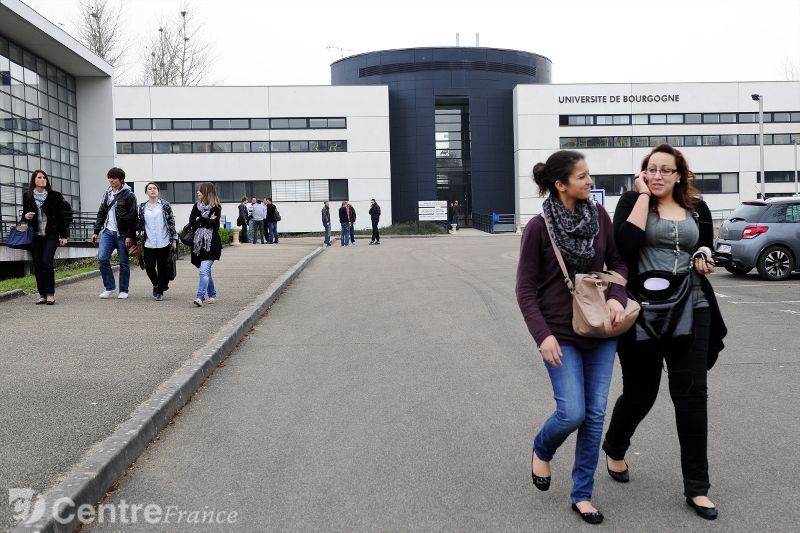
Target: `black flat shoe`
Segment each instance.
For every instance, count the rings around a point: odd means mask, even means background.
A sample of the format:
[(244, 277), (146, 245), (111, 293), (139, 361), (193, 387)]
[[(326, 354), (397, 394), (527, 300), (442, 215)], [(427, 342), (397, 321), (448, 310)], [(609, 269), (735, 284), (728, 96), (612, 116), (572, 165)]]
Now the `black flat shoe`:
[(546, 491), (550, 488), (551, 478), (550, 476), (545, 477), (541, 477), (531, 472), (532, 481), (534, 486), (541, 491)]
[(626, 469), (621, 472), (611, 470), (608, 464), (608, 457), (606, 453), (606, 461), (607, 469), (608, 473), (612, 479), (618, 482), (623, 483), (628, 483), (630, 480), (629, 473), (629, 469), (627, 464), (625, 461)]
[(701, 517), (707, 520), (715, 520), (718, 516), (718, 512), (716, 507), (707, 507), (696, 504), (690, 497), (686, 497), (686, 502), (690, 507), (694, 509), (697, 514)]
[(583, 521), (594, 525), (602, 523), (604, 518), (603, 514), (599, 511), (582, 513), (574, 502), (571, 507), (573, 511), (574, 511), (580, 515)]

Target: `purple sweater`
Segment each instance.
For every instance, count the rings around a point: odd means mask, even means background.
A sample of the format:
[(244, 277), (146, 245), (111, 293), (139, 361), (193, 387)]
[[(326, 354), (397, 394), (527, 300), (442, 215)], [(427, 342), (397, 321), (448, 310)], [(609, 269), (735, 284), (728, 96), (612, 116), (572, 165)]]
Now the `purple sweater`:
[[(543, 218), (540, 214), (528, 223), (522, 236), (516, 286), (517, 301), (527, 326), (538, 346), (550, 335), (554, 335), (559, 343), (570, 344), (582, 349), (591, 349), (599, 340), (578, 336), (572, 328), (572, 298), (556, 258)], [(627, 266), (619, 254), (614, 241), (613, 226), (609, 216), (602, 206), (598, 205), (599, 219), (599, 232), (594, 242), (595, 256), (588, 269), (592, 271), (613, 270), (627, 278)], [(627, 303), (626, 289), (620, 285), (610, 284), (608, 297), (618, 300), (624, 308)]]

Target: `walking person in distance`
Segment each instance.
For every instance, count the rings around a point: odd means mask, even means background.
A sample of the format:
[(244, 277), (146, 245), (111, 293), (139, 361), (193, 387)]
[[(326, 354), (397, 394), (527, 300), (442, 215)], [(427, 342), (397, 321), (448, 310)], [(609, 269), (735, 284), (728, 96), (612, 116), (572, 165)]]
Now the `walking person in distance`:
[(23, 216), (21, 222), (26, 223), (33, 229), (33, 240), (31, 244), (31, 251), (39, 299), (34, 303), (51, 305), (55, 304), (55, 284), (54, 259), (57, 248), (66, 245), (68, 241), (68, 228), (64, 214), (64, 199), (61, 193), (52, 189), (49, 178), (43, 170), (39, 169), (32, 173), (28, 188), (23, 195)]
[[(615, 338), (598, 339), (579, 336), (572, 327), (572, 296), (566, 284), (552, 242), (558, 246), (570, 275), (595, 271), (612, 270), (624, 277), (627, 273), (625, 263), (617, 252), (610, 218), (604, 209), (591, 200), (592, 179), (582, 153), (570, 151), (559, 151), (551, 155), (545, 164), (537, 163), (532, 171), (541, 195), (548, 194), (540, 214), (526, 226), (521, 243), (516, 289), (517, 300), (529, 331), (543, 359), (553, 388), (556, 410), (543, 424), (533, 440), (531, 464), (531, 477), (536, 488), (543, 491), (550, 488), (552, 458), (570, 434), (577, 432), (570, 498), (573, 510), (586, 522), (596, 525), (603, 521), (603, 516), (592, 503), (594, 475), (598, 459), (608, 393), (611, 381), (617, 342)], [(627, 299), (624, 286), (610, 283), (606, 309), (613, 326), (621, 323)]]
[(325, 199), (323, 207), (321, 211), (321, 219), (325, 234), (324, 235), (324, 240), (323, 244), (327, 246), (331, 246), (331, 225), (330, 210), (329, 201)]
[(372, 234), (371, 238), (370, 245), (380, 245), (380, 237), (378, 229), (378, 224), (380, 219), (381, 211), (380, 207), (374, 198), (371, 201), (371, 206), (369, 212), (371, 218), (372, 228)]

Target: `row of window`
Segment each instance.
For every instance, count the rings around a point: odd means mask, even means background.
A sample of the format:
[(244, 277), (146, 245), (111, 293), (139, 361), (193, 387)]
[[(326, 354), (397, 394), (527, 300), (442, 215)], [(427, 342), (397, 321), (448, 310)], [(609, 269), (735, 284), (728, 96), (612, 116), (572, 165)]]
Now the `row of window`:
[[(77, 137), (46, 127), (42, 127), (35, 131), (18, 129), (8, 130), (0, 128), (0, 144), (13, 142), (22, 143), (49, 143), (65, 150), (71, 150), (77, 152), (78, 146), (78, 142)], [(1, 118), (0, 125), (4, 122)]]
[[(729, 135), (685, 135), (663, 136), (617, 136), (595, 137), (560, 137), (560, 145), (562, 149), (581, 148), (622, 148), (653, 147), (663, 143), (678, 147), (689, 146), (748, 146), (759, 145), (759, 134), (731, 134)], [(800, 133), (786, 133), (784, 134), (764, 134), (764, 145), (781, 145), (800, 144)]]
[[(77, 187), (79, 180), (79, 174), (78, 167), (32, 156), (11, 158), (11, 156), (0, 156), (0, 183), (25, 185), (29, 184), (32, 169), (41, 169), (45, 171), (52, 180), (58, 178), (67, 181), (73, 181), (77, 183), (73, 194), (79, 194)], [(71, 192), (67, 189), (66, 193)]]
[(233, 130), (308, 129), (343, 129), (347, 127), (346, 118), (219, 118), (215, 119), (205, 118), (180, 119), (164, 118), (130, 118), (116, 119), (116, 130), (207, 130), (212, 129)]
[[(261, 181), (223, 181), (214, 183), (221, 201), (228, 203), (239, 203), (242, 197), (262, 199), (266, 197), (271, 197), (275, 203), (280, 202), (325, 201), (339, 201), (348, 200), (348, 179), (337, 179), (335, 180), (283, 180)], [(183, 204), (194, 203), (196, 191), (201, 182), (159, 182), (162, 198), (170, 203)]]
[[(695, 185), (703, 194), (715, 194), (738, 193), (739, 189), (739, 173), (699, 173), (695, 175)], [(592, 175), (593, 188), (598, 189), (604, 189), (607, 196), (618, 196), (631, 189), (632, 187), (634, 176), (630, 174), (620, 174), (618, 175)]]
[[(765, 183), (795, 183), (795, 170), (789, 170), (787, 171), (765, 171)], [(761, 181), (760, 171), (758, 172), (756, 180), (759, 184)]]
[[(674, 113), (672, 114), (647, 114), (589, 115), (559, 115), (559, 126), (596, 126), (621, 125), (704, 124), (753, 123), (759, 123), (759, 113)], [(800, 122), (800, 112), (763, 112), (763, 119), (765, 123), (779, 123)]]
[(61, 147), (47, 143), (35, 142), (3, 142), (0, 136), (0, 156), (23, 156), (30, 155), (50, 159), (56, 162), (78, 165), (78, 157), (77, 153)]
[(117, 142), (117, 154), (153, 154), (186, 153), (272, 153), (295, 152), (347, 152), (347, 140), (303, 140), (301, 141), (218, 141), (196, 142)]
[(0, 71), (14, 71), (18, 68), (24, 69), (24, 76), (13, 76), (33, 85), (33, 81), (41, 77), (60, 85), (71, 91), (75, 92), (75, 81), (73, 77), (25, 49), (8, 40), (0, 35)]
[[(34, 109), (40, 109), (52, 112), (71, 119), (75, 121), (76, 113), (76, 109), (74, 101), (74, 97), (70, 96), (67, 100), (62, 100), (57, 97), (48, 95), (28, 85), (19, 84), (15, 83), (9, 87), (2, 85), (2, 80), (0, 77), (0, 101), (4, 101), (3, 108), (19, 110), (27, 109), (29, 114), (39, 115)], [(22, 116), (25, 113), (16, 111), (14, 112)], [(12, 99), (18, 100), (11, 105)]]

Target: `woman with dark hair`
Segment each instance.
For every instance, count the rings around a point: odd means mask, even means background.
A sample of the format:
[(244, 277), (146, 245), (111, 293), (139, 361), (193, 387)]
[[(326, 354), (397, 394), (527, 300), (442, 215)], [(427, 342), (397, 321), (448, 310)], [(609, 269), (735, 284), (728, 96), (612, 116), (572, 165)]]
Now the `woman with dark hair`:
[(603, 445), (607, 458), (607, 469), (612, 479), (623, 483), (629, 481), (628, 466), (624, 459), (638, 424), (644, 419), (656, 400), (664, 361), (667, 368), (670, 393), (675, 409), (686, 503), (703, 518), (711, 520), (717, 518), (717, 510), (707, 496), (710, 487), (707, 454), (707, 372), (713, 365), (723, 345), (722, 340), (726, 331), (714, 293), (706, 274), (715, 271), (710, 252), (692, 260), (699, 246), (712, 247), (713, 231), (711, 213), (693, 184), (694, 177), (682, 153), (667, 144), (661, 144), (644, 158), (632, 190), (622, 195), (615, 211), (614, 222), (616, 242), (627, 263), (631, 279), (637, 275), (645, 279), (648, 272), (666, 271), (676, 275), (691, 276), (691, 292), (693, 334), (638, 342), (635, 328), (620, 338), (619, 355), (623, 378), (623, 392), (616, 402)]
[(190, 216), (190, 223), (195, 232), (191, 255), (191, 263), (199, 269), (199, 283), (197, 297), (193, 302), (195, 306), (202, 307), (205, 302), (213, 305), (216, 301), (216, 288), (212, 277), (211, 270), (213, 263), (221, 257), (222, 246), (219, 234), (221, 206), (215, 186), (209, 182), (200, 183), (196, 193), (197, 201), (193, 207)]
[(175, 226), (173, 211), (169, 203), (164, 200), (160, 199), (160, 188), (156, 182), (148, 182), (145, 187), (145, 191), (148, 201), (141, 203), (139, 207), (137, 232), (143, 232), (144, 259), (146, 272), (153, 286), (153, 298), (157, 301), (162, 301), (169, 284), (168, 260), (171, 253), (176, 249), (178, 236)]
[[(615, 338), (595, 339), (577, 335), (572, 326), (572, 297), (566, 284), (553, 247), (553, 241), (562, 254), (571, 277), (578, 273), (612, 270), (625, 277), (628, 271), (615, 246), (611, 219), (604, 209), (591, 200), (592, 179), (582, 153), (561, 150), (551, 155), (545, 164), (539, 163), (532, 170), (541, 195), (549, 193), (542, 207), (542, 213), (527, 224), (522, 238), (516, 288), (517, 300), (528, 328), (546, 364), (556, 403), (556, 411), (545, 421), (533, 442), (531, 473), (534, 486), (543, 491), (550, 487), (550, 462), (557, 450), (570, 434), (578, 430), (575, 457), (572, 473), (573, 485), (570, 496), (573, 510), (587, 523), (599, 524), (604, 517), (592, 504), (594, 476), (598, 458), (608, 392), (611, 380), (617, 342)], [(623, 285), (610, 284), (606, 307), (613, 326), (621, 323), (627, 301)]]
[(55, 291), (54, 258), (57, 247), (66, 245), (68, 241), (68, 229), (64, 215), (64, 199), (62, 194), (52, 189), (47, 175), (44, 171), (39, 169), (32, 173), (28, 189), (23, 195), (23, 216), (21, 222), (27, 223), (33, 230), (34, 235), (31, 250), (39, 298), (35, 303), (39, 305), (44, 304), (51, 305), (55, 303), (54, 295)]

